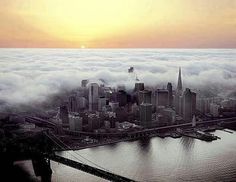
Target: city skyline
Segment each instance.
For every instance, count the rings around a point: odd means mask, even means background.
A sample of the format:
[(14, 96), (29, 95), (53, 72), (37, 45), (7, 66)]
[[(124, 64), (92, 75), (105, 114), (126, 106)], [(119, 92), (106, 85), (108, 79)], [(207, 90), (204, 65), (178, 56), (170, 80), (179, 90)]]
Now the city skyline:
[(49, 47), (78, 48), (236, 48), (236, 43), (235, 34), (236, 30), (235, 26), (236, 22), (236, 1), (234, 0), (197, 1), (189, 0), (176, 0), (172, 1), (168, 0), (159, 0), (155, 1), (151, 0), (136, 0), (116, 1), (105, 0), (81, 1), (73, 0), (65, 1), (61, 0), (35, 1), (28, 0), (24, 1), (16, 0), (2, 0), (0, 3), (0, 19), (1, 23), (0, 38), (0, 47), (14, 47), (31, 48), (40, 47), (45, 48)]
[[(0, 66), (1, 75), (0, 80), (1, 84), (0, 95), (1, 110), (7, 107), (23, 108), (21, 106), (27, 106), (34, 107), (47, 101), (55, 95), (64, 95), (65, 92), (77, 88), (80, 81), (84, 79), (88, 79), (92, 82), (103, 83), (112, 87), (122, 86), (123, 85), (128, 89), (133, 89), (134, 84), (137, 79), (144, 83), (148, 86), (161, 88), (171, 81), (175, 89), (177, 83), (176, 76), (179, 66), (183, 67), (182, 68), (184, 78), (183, 85), (187, 85), (194, 90), (199, 89), (203, 95), (217, 95), (225, 97), (229, 96), (234, 97), (235, 89), (235, 66), (234, 61), (235, 51), (231, 50), (122, 50), (93, 51), (87, 50), (65, 50), (61, 49), (49, 50), (35, 49), (29, 50), (1, 49), (1, 59)], [(134, 73), (128, 73), (128, 69), (132, 66), (134, 67)], [(210, 54), (213, 58), (208, 58)]]
[(236, 159), (236, 130), (236, 0), (0, 0), (0, 161), (1, 181), (48, 182), (83, 181), (90, 182), (101, 181), (128, 182), (165, 181), (169, 182), (198, 181), (236, 181)]

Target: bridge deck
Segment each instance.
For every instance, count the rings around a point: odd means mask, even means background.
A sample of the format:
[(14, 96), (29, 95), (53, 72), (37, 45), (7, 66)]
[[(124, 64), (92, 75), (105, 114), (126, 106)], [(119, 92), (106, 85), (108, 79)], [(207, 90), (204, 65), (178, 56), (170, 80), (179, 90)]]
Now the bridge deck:
[(50, 155), (50, 159), (56, 162), (62, 163), (63, 164), (80, 170), (91, 174), (102, 178), (110, 181), (121, 182), (133, 182), (135, 181), (128, 178), (122, 176), (100, 169), (84, 164), (80, 163), (81, 162), (74, 161), (70, 159), (65, 158), (61, 156), (55, 155), (51, 156)]

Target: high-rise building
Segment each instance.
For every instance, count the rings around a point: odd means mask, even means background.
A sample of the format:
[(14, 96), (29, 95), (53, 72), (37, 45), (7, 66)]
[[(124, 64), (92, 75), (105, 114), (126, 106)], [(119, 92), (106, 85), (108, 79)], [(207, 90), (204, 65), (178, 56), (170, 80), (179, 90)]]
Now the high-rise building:
[(210, 115), (211, 113), (213, 117), (218, 117), (219, 115), (219, 110), (220, 106), (218, 104), (212, 103), (210, 105)]
[(119, 90), (117, 94), (117, 102), (119, 102), (119, 106), (121, 107), (126, 105), (127, 103), (127, 93), (123, 90)]
[(163, 115), (167, 117), (169, 122), (169, 124), (174, 124), (176, 119), (176, 112), (171, 108), (166, 108), (162, 110), (161, 113)]
[(194, 114), (195, 114), (196, 106), (196, 93), (192, 92), (190, 92), (192, 91), (188, 88), (187, 87), (183, 94), (183, 119), (187, 122), (191, 122)]
[(112, 112), (115, 112), (119, 107), (119, 102), (110, 102), (109, 105), (111, 106)]
[(156, 101), (157, 107), (159, 106), (163, 106), (167, 107), (168, 105), (168, 90), (161, 89), (157, 89), (156, 92)]
[(171, 107), (173, 106), (173, 96), (172, 85), (169, 81), (167, 85), (168, 95), (168, 106)]
[(143, 103), (141, 104), (140, 105), (140, 121), (142, 126), (145, 127), (150, 127), (152, 123), (152, 104), (147, 103)]
[(81, 82), (81, 86), (84, 87), (86, 87), (88, 83), (88, 80), (82, 80)]
[(196, 106), (198, 110), (199, 111), (203, 114), (207, 113), (206, 103), (205, 98), (197, 98), (196, 102)]
[(107, 106), (107, 100), (108, 102), (107, 98), (103, 97), (99, 97), (98, 102), (98, 111), (102, 111), (103, 108), (106, 104)]
[(84, 97), (78, 97), (77, 100), (77, 108), (78, 110), (82, 110), (86, 109), (87, 103), (87, 99)]
[(99, 89), (99, 85), (96, 83), (91, 83), (89, 86), (89, 110), (92, 111), (96, 111), (98, 108), (98, 99), (99, 93), (98, 95)]
[(92, 131), (96, 129), (99, 129), (100, 125), (99, 119), (100, 120), (99, 116), (96, 114), (89, 114), (88, 117), (88, 126), (90, 131)]
[(61, 119), (62, 123), (62, 124), (67, 125), (69, 124), (69, 114), (68, 109), (66, 105), (61, 105), (63, 106), (60, 106), (59, 118)]
[(82, 117), (81, 117), (78, 115), (69, 115), (69, 129), (72, 131), (82, 131)]
[(68, 103), (68, 108), (69, 112), (77, 112), (78, 111), (77, 106), (77, 99), (75, 95), (71, 95), (73, 96), (70, 96), (68, 100), (69, 100)]
[(183, 92), (182, 80), (181, 75), (181, 68), (179, 68), (179, 72), (177, 86), (175, 93), (174, 105), (175, 107), (176, 113), (180, 115), (182, 114), (182, 102), (183, 100), (181, 99)]
[(151, 103), (151, 98), (152, 92), (148, 90), (141, 90), (143, 91), (139, 91), (139, 96), (138, 100), (139, 104), (144, 103)]
[(120, 84), (120, 85), (117, 86), (117, 91), (121, 91), (119, 90), (125, 91), (126, 89), (125, 85)]
[(135, 90), (136, 92), (144, 90), (144, 83), (137, 82), (139, 83), (135, 83)]
[(182, 83), (181, 72), (181, 68), (179, 68), (179, 72), (178, 79), (177, 87), (176, 91), (179, 93), (181, 94), (179, 95), (182, 95), (183, 89)]
[(192, 110), (194, 116), (196, 113), (196, 100), (197, 94), (195, 92), (191, 92), (192, 94)]

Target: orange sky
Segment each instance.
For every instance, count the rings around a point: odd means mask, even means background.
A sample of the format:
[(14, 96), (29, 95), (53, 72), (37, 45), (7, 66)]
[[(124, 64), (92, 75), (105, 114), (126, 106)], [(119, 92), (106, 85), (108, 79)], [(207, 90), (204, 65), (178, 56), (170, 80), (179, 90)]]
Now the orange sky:
[(0, 0), (0, 47), (58, 47), (119, 48), (143, 48), (147, 47), (168, 48), (236, 48), (236, 0)]

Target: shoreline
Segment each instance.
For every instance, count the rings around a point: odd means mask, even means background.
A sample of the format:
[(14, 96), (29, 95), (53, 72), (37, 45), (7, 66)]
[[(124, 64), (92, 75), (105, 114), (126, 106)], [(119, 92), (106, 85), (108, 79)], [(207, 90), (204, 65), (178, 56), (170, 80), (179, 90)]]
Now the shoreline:
[[(89, 148), (93, 148), (96, 147), (109, 145), (118, 143), (123, 142), (132, 141), (136, 141), (140, 139), (145, 138), (145, 137), (148, 138), (158, 137), (163, 139), (167, 137), (169, 137), (173, 139), (184, 137), (188, 137), (192, 138), (192, 137), (184, 135), (182, 135), (178, 137), (173, 137), (171, 134), (171, 132), (167, 132), (162, 135), (158, 134), (154, 134), (147, 136), (143, 137), (127, 138), (115, 140), (108, 142), (94, 144), (78, 147), (74, 146), (76, 147), (70, 147), (70, 150), (56, 149), (55, 152), (69, 151), (72, 150), (72, 151), (77, 150), (81, 150)], [(213, 131), (210, 132), (214, 132), (218, 130), (226, 132), (229, 132), (224, 130), (228, 128), (223, 128), (221, 129), (217, 128)], [(199, 138), (195, 138), (193, 139), (198, 139), (202, 141), (206, 141)], [(205, 142), (210, 142), (208, 141), (207, 141)]]

